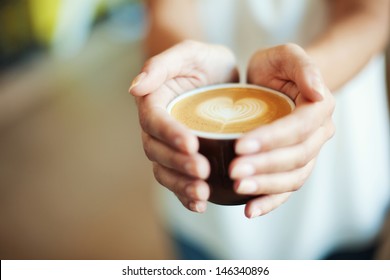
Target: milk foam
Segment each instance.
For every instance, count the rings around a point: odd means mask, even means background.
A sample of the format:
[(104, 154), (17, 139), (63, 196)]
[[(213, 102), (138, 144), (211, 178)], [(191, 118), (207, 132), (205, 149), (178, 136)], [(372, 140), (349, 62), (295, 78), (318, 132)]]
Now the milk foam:
[(228, 139), (235, 139), (241, 134), (254, 129), (262, 125), (267, 124), (288, 114), (293, 110), (294, 104), (288, 97), (281, 93), (265, 88), (249, 85), (226, 84), (197, 89), (183, 94), (174, 99), (167, 107), (168, 112), (177, 120), (189, 128), (193, 130), (198, 137), (218, 139), (232, 137)]
[(259, 117), (267, 111), (267, 104), (259, 99), (253, 98), (243, 98), (236, 101), (229, 97), (222, 96), (218, 97), (212, 98), (201, 103), (197, 106), (196, 111), (197, 115), (202, 118), (210, 120), (219, 122), (225, 125), (228, 124), (240, 122), (245, 122)]

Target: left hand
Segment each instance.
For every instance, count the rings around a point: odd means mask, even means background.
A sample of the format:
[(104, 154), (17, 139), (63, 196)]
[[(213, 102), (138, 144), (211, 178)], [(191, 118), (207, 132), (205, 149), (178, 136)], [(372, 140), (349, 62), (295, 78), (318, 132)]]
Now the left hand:
[(235, 149), (239, 157), (234, 160), (230, 167), (230, 175), (235, 181), (235, 192), (242, 194), (259, 195), (247, 203), (245, 210), (245, 215), (250, 218), (265, 214), (278, 207), (288, 199), (292, 192), (300, 189), (313, 170), (315, 160), (322, 147), (334, 134), (334, 125), (332, 119), (335, 103), (334, 98), (323, 82), (320, 71), (303, 49), (293, 44), (288, 44), (256, 52), (249, 63), (248, 70), (248, 82), (268, 87), (283, 92), (293, 99), (296, 105), (295, 109), (291, 114), (268, 125), (265, 125), (245, 134), (237, 141)]

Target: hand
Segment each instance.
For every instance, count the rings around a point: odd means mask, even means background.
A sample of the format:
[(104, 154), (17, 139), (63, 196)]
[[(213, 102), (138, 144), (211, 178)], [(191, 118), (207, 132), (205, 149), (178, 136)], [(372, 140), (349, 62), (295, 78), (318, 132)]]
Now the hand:
[(319, 70), (313, 63), (303, 49), (296, 45), (288, 44), (264, 50), (260, 50), (252, 57), (248, 67), (248, 82), (268, 87), (283, 92), (292, 98), (296, 104), (296, 108), (290, 115), (271, 124), (263, 126), (242, 136), (237, 142), (235, 147), (236, 151), (240, 156), (233, 161), (230, 167), (230, 176), (236, 180), (234, 187), (237, 193), (243, 194), (260, 195), (247, 203), (244, 214), (248, 217), (255, 217), (265, 214), (278, 207), (288, 199), (292, 192), (298, 190), (303, 185), (313, 169), (315, 160), (321, 148), (334, 133), (332, 115), (335, 105), (334, 98), (324, 84)]
[(206, 203), (210, 193), (208, 184), (204, 181), (209, 175), (210, 167), (206, 158), (198, 153), (199, 144), (197, 138), (183, 125), (174, 120), (166, 111), (166, 106), (175, 96), (192, 89), (211, 84), (238, 81), (238, 75), (233, 54), (227, 48), (217, 45), (211, 45), (193, 41), (185, 41), (146, 61), (141, 73), (135, 78), (129, 90), (136, 98), (142, 132), (143, 147), (147, 156), (153, 163), (154, 175), (158, 182), (176, 194), (179, 199), (185, 207), (193, 211), (202, 212), (206, 210)]

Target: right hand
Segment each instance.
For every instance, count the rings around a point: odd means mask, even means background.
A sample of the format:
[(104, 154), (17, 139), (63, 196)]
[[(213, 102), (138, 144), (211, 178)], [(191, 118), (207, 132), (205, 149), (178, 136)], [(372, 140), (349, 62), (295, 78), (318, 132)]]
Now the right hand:
[(194, 41), (184, 41), (149, 59), (145, 64), (141, 72), (134, 80), (129, 90), (136, 98), (139, 114), (139, 119), (142, 130), (142, 139), (144, 150), (147, 156), (153, 163), (154, 175), (158, 182), (173, 192), (187, 209), (197, 212), (205, 212), (210, 192), (209, 186), (205, 181), (209, 174), (211, 168), (206, 158), (198, 152), (199, 143), (197, 137), (192, 134), (189, 129), (172, 118), (166, 111), (167, 104), (176, 96), (195, 88), (212, 84), (238, 81), (238, 75), (235, 58), (231, 51), (224, 47), (219, 45), (206, 44)]

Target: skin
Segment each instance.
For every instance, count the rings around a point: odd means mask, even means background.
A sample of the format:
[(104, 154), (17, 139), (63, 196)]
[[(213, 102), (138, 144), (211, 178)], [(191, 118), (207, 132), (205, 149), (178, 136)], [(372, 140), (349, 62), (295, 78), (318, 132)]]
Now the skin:
[(239, 80), (234, 56), (227, 48), (217, 45), (210, 45), (194, 41), (184, 41), (147, 61), (141, 73), (133, 84), (131, 91), (136, 97), (142, 131), (142, 137), (145, 154), (153, 163), (154, 175), (159, 182), (175, 193), (184, 206), (193, 211), (204, 212), (206, 208), (206, 202), (209, 196), (209, 187), (204, 180), (209, 176), (210, 168), (207, 159), (198, 153), (199, 144), (197, 138), (183, 125), (172, 119), (167, 113), (165, 109), (170, 100), (179, 94), (201, 86), (228, 81), (233, 82)]
[[(363, 1), (347, 0), (341, 1), (329, 0), (331, 20), (325, 32), (309, 45), (303, 48), (294, 44), (287, 44), (259, 50), (253, 55), (248, 65), (247, 82), (266, 86), (283, 92), (295, 100), (296, 109), (287, 117), (243, 135), (237, 142), (235, 148), (238, 156), (230, 165), (230, 175), (234, 180), (236, 193), (259, 195), (245, 206), (245, 215), (250, 218), (266, 214), (284, 203), (293, 192), (299, 190), (310, 175), (321, 148), (334, 133), (334, 126), (332, 118), (335, 102), (331, 92), (344, 84), (360, 70), (371, 58), (385, 47), (389, 30), (390, 0)], [(205, 180), (209, 173), (209, 165), (206, 159), (198, 153), (198, 141), (185, 127), (172, 119), (165, 111), (166, 104), (175, 96), (193, 88), (210, 84), (238, 80), (234, 56), (226, 47), (199, 42), (202, 38), (196, 15), (193, 0), (160, 0), (148, 2), (149, 14), (152, 19), (145, 46), (151, 58), (145, 64), (141, 72), (134, 80), (129, 91), (136, 97), (145, 153), (153, 163), (155, 178), (164, 186), (176, 194), (185, 207), (196, 212), (204, 212), (207, 206), (206, 202), (209, 195), (209, 188)], [(189, 38), (198, 40), (185, 40)]]

